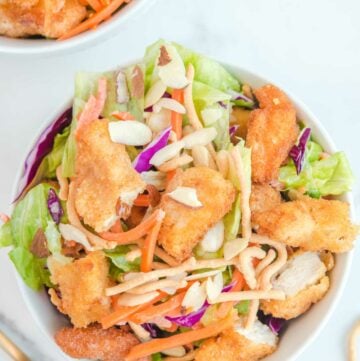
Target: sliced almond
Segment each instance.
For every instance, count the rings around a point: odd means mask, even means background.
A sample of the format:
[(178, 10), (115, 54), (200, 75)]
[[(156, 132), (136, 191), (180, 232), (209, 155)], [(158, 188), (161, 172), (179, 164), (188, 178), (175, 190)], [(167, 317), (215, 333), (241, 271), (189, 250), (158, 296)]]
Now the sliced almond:
[(197, 130), (190, 134), (189, 134), (182, 138), (183, 143), (184, 141), (184, 146), (186, 149), (190, 149), (197, 145), (201, 145), (205, 146), (210, 143), (216, 138), (217, 132), (215, 128), (211, 127), (207, 128), (204, 128)]
[(117, 102), (121, 104), (123, 104), (129, 102), (130, 96), (129, 98), (129, 94), (125, 72), (119, 71), (116, 77), (116, 86)]
[(111, 140), (116, 143), (127, 145), (138, 146), (145, 145), (151, 142), (152, 138), (152, 131), (148, 126), (141, 122), (132, 120), (122, 121), (110, 122), (108, 127)]
[(224, 240), (224, 225), (223, 221), (220, 221), (217, 223), (211, 228), (208, 231), (200, 242), (201, 248), (206, 252), (216, 252), (222, 247)]
[(83, 245), (87, 251), (93, 251), (93, 247), (90, 244), (85, 234), (77, 228), (74, 226), (70, 224), (64, 224), (60, 223), (59, 225), (59, 229), (62, 236), (66, 241), (74, 241), (78, 243)]
[(186, 136), (194, 132), (195, 128), (194, 130), (193, 126), (189, 125), (185, 125), (187, 126), (183, 127), (182, 135), (185, 136)]
[(236, 238), (236, 239), (229, 241), (225, 242), (224, 247), (224, 258), (225, 260), (229, 260), (235, 257), (241, 253), (248, 245), (248, 240), (247, 240), (243, 238)]
[(177, 89), (184, 88), (188, 83), (185, 73), (185, 67), (183, 61), (177, 51), (175, 47), (169, 44), (164, 46), (160, 49), (160, 52), (157, 64), (158, 66), (158, 74), (161, 80), (169, 87)]
[(209, 152), (205, 146), (201, 145), (195, 145), (191, 150), (194, 163), (195, 167), (203, 166), (208, 167), (209, 167), (210, 161), (210, 156)]
[(206, 291), (208, 299), (211, 301), (215, 299), (221, 294), (223, 286), (223, 277), (221, 272), (219, 272), (219, 273), (215, 275), (213, 279), (209, 277), (206, 282)]
[(166, 91), (167, 87), (161, 80), (157, 80), (150, 88), (146, 94), (145, 99), (145, 103), (144, 107), (145, 109), (153, 105), (160, 100)]
[(165, 189), (166, 185), (166, 174), (162, 172), (158, 171), (149, 171), (140, 173), (141, 178), (146, 184), (155, 186), (159, 191), (161, 191)]
[(167, 194), (169, 197), (180, 203), (192, 208), (198, 208), (203, 206), (203, 205), (197, 196), (197, 192), (195, 188), (187, 187), (183, 187), (179, 186), (173, 191)]
[(188, 289), (182, 302), (182, 307), (186, 308), (187, 312), (192, 312), (196, 311), (202, 307), (206, 300), (206, 296), (205, 288), (201, 283), (197, 281)]
[(144, 95), (144, 77), (143, 72), (139, 65), (136, 65), (133, 70), (131, 76), (131, 82), (132, 86), (131, 89), (131, 93), (132, 97), (139, 99), (143, 97)]
[(174, 99), (170, 98), (162, 98), (156, 102), (153, 107), (153, 111), (156, 113), (160, 111), (162, 109), (168, 109), (172, 111), (176, 112), (180, 114), (185, 114), (186, 112), (185, 107), (179, 102)]
[(132, 329), (134, 333), (141, 342), (146, 342), (151, 340), (151, 336), (149, 332), (146, 330), (140, 325), (130, 321), (128, 323), (131, 329)]
[(176, 357), (181, 357), (185, 356), (186, 352), (185, 348), (182, 346), (178, 346), (176, 347), (175, 347), (167, 349), (161, 351), (161, 353), (167, 355), (167, 356)]
[(193, 274), (186, 277), (185, 279), (188, 281), (201, 279), (214, 276), (220, 272), (222, 272), (222, 270), (212, 270), (214, 271), (210, 271)]
[(183, 149), (184, 145), (183, 141), (178, 141), (173, 143), (169, 144), (155, 153), (155, 155), (151, 158), (150, 163), (151, 164), (157, 167), (178, 155), (181, 150)]

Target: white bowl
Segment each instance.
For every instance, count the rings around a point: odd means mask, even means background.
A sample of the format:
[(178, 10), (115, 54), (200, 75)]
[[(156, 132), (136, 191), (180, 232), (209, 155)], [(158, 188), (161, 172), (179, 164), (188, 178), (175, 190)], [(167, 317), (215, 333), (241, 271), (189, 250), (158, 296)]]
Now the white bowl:
[(117, 31), (128, 19), (145, 11), (156, 0), (134, 0), (118, 11), (109, 19), (101, 24), (94, 30), (90, 30), (64, 41), (41, 39), (31, 39), (11, 38), (0, 35), (0, 54), (41, 55), (75, 51), (100, 42), (106, 40), (110, 37), (116, 35)]
[[(268, 361), (286, 361), (295, 360), (318, 335), (329, 319), (336, 306), (343, 291), (349, 272), (352, 260), (353, 252), (337, 255), (335, 268), (331, 271), (331, 286), (329, 291), (323, 300), (314, 306), (304, 315), (297, 319), (290, 322), (285, 333), (281, 337), (280, 345), (276, 353), (266, 359)], [(39, 293), (33, 291), (24, 284), (21, 278), (17, 276), (19, 286), (23, 297), (35, 321), (51, 342), (54, 342), (53, 337), (54, 333), (62, 326), (67, 324), (66, 319), (60, 314), (55, 309), (50, 303), (47, 296), (44, 291)], [(292, 95), (287, 92), (285, 88), (279, 85), (288, 95), (296, 107), (298, 118), (302, 120), (312, 128), (312, 133), (317, 141), (329, 152), (334, 153), (336, 149), (330, 137), (317, 118), (308, 110), (306, 106)], [(256, 88), (268, 83), (273, 83), (268, 79), (236, 66), (225, 65), (228, 69), (240, 79)], [(338, 198), (349, 203), (351, 208), (351, 217), (354, 218), (354, 211), (352, 195), (349, 193)], [(61, 106), (59, 110), (50, 115), (44, 124), (43, 129), (60, 114), (64, 111), (65, 106)], [(72, 360), (72, 359), (62, 353), (66, 360)], [(18, 184), (21, 174), (19, 173), (16, 184)], [(18, 187), (16, 186), (14, 190), (15, 196)], [(69, 106), (70, 102), (66, 104)]]

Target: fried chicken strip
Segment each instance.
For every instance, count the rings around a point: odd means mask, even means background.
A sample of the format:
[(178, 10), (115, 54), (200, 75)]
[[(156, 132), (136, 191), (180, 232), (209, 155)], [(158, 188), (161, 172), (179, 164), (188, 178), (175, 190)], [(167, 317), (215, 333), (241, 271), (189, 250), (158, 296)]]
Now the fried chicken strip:
[(233, 361), (257, 361), (271, 354), (276, 350), (277, 338), (271, 331), (268, 326), (261, 324), (257, 319), (252, 327), (249, 331), (242, 327), (240, 323), (232, 330), (222, 333), (219, 337), (210, 339), (204, 342), (200, 347), (195, 356), (195, 361), (208, 361), (212, 360)]
[(81, 134), (78, 138), (78, 148), (76, 164), (76, 178), (77, 190), (75, 198), (76, 210), (86, 224), (94, 228), (96, 232), (102, 232), (108, 230), (115, 222), (119, 217), (116, 211), (117, 204), (120, 200), (122, 204), (130, 208), (134, 199), (145, 189), (146, 184), (141, 180), (140, 176), (133, 168), (128, 154), (124, 145), (115, 143), (111, 141), (108, 129), (109, 121), (105, 119), (92, 121), (82, 130)]
[(78, 24), (84, 19), (87, 13), (86, 7), (81, 4), (79, 0), (27, 0), (23, 1), (17, 0), (5, 0), (0, 3), (0, 34), (12, 37), (24, 37), (36, 35), (41, 35), (47, 37), (54, 38), (58, 37)]
[[(139, 343), (136, 337), (131, 333), (121, 329), (115, 328), (103, 329), (99, 326), (92, 326), (85, 328), (77, 328), (65, 327), (56, 332), (55, 336), (55, 340), (62, 350), (72, 358), (81, 359), (86, 358), (86, 359), (106, 361), (123, 361), (125, 356), (133, 346)], [(149, 358), (143, 358), (138, 361), (147, 361)]]
[(261, 183), (268, 183), (272, 180), (277, 179), (280, 166), (286, 159), (291, 148), (294, 144), (297, 138), (299, 131), (296, 121), (296, 111), (287, 96), (279, 89), (272, 85), (265, 85), (254, 92), (259, 102), (260, 108), (251, 112), (248, 127), (246, 141), (246, 145), (252, 149), (252, 178), (254, 182)]
[(304, 250), (309, 251), (315, 251), (328, 250), (336, 253), (349, 251), (352, 247), (355, 239), (358, 233), (358, 227), (351, 223), (350, 216), (349, 205), (344, 202), (336, 200), (316, 199), (305, 196), (297, 200), (283, 203), (265, 212), (258, 213), (256, 217), (257, 233), (264, 235), (293, 247), (300, 247)]
[[(61, 297), (56, 300), (55, 304), (58, 308), (60, 312), (67, 314), (70, 318), (72, 323), (75, 327), (85, 327), (91, 323), (98, 321), (110, 311), (111, 303), (109, 298), (105, 296), (105, 289), (112, 285), (108, 277), (109, 265), (107, 260), (103, 252), (98, 251), (90, 253), (85, 257), (65, 265), (61, 265), (54, 261), (50, 267), (51, 275), (51, 279), (54, 284), (58, 285)], [(51, 298), (54, 299), (54, 294)]]
[(159, 207), (165, 211), (165, 216), (158, 239), (159, 243), (168, 253), (179, 261), (186, 259), (191, 255), (192, 250), (202, 238), (209, 229), (222, 219), (225, 214), (229, 212), (235, 197), (235, 190), (233, 186), (229, 181), (224, 179), (220, 173), (207, 167), (193, 167), (175, 176), (167, 188), (167, 192), (171, 192), (178, 186), (182, 186), (195, 188), (199, 199), (203, 206), (199, 208), (191, 208), (180, 203), (163, 194)]
[(297, 317), (305, 312), (314, 304), (318, 302), (324, 297), (328, 290), (329, 286), (329, 279), (326, 275), (327, 267), (322, 261), (319, 254), (315, 252), (307, 252), (297, 251), (288, 261), (280, 273), (274, 278), (272, 282), (274, 289), (282, 290), (286, 295), (286, 299), (281, 301), (275, 300), (261, 301), (261, 308), (265, 314), (271, 314), (275, 317), (289, 319)]

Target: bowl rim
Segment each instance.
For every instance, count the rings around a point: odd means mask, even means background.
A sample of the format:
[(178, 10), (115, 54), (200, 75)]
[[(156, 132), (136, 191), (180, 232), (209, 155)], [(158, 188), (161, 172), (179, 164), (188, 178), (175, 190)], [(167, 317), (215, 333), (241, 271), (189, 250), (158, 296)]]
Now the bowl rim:
[[(340, 300), (349, 277), (351, 267), (354, 254), (354, 248), (352, 250), (343, 254), (344, 259), (344, 264), (340, 278), (325, 315), (312, 331), (311, 334), (306, 335), (302, 343), (289, 356), (285, 361), (295, 361), (314, 341), (325, 327), (336, 308)], [(307, 120), (311, 123), (311, 126), (316, 128), (318, 133), (323, 137), (328, 145), (328, 149), (333, 153), (338, 150), (329, 134), (320, 121), (306, 105), (289, 91), (280, 82), (275, 82), (258, 72), (255, 72), (244, 67), (224, 62), (218, 62), (222, 65), (238, 78), (240, 73), (246, 74), (250, 77), (254, 78), (265, 84), (268, 83), (276, 85), (288, 95), (292, 103), (295, 104), (296, 108), (306, 115)], [(69, 356), (65, 355), (56, 344), (53, 337), (48, 331), (41, 320), (39, 313), (34, 307), (27, 294), (29, 289), (18, 274), (15, 268), (13, 268), (21, 295), (35, 322), (45, 336), (56, 348), (59, 353), (68, 360), (72, 360)], [(62, 106), (58, 108), (48, 116), (39, 128), (39, 132), (35, 134), (32, 141), (27, 148), (22, 159), (25, 160), (27, 155), (35, 143), (41, 133), (48, 125), (53, 120), (62, 113), (66, 109), (71, 106), (72, 97), (68, 101), (64, 102)], [(350, 216), (353, 221), (355, 218), (355, 212), (353, 196), (353, 192), (346, 192), (343, 197), (350, 207)], [(21, 177), (23, 169), (19, 167), (13, 187), (12, 194), (13, 200), (17, 194), (19, 181)], [(140, 59), (136, 59), (121, 66), (126, 66), (134, 63)], [(12, 204), (11, 211), (13, 210), (15, 204)]]
[(6, 36), (0, 35), (0, 55), (51, 55), (66, 52), (73, 52), (98, 43), (102, 40), (107, 40), (111, 37), (116, 35), (116, 30), (119, 28), (131, 18), (138, 16), (143, 12), (147, 11), (156, 0), (134, 0), (124, 6), (121, 10), (116, 12), (110, 19), (102, 23), (94, 30), (89, 30), (65, 41), (60, 41), (48, 39), (37, 39), (11, 38)]

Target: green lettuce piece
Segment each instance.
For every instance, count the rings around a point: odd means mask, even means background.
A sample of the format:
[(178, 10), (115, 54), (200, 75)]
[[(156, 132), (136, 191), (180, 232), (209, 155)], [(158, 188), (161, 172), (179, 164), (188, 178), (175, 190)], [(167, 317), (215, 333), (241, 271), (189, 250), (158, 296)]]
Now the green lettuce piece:
[(11, 223), (10, 221), (5, 223), (0, 227), (0, 248), (3, 247), (7, 247), (13, 245), (13, 239), (11, 231)]
[(117, 246), (115, 249), (111, 250), (106, 250), (105, 252), (106, 256), (110, 258), (113, 265), (114, 265), (123, 272), (138, 272), (140, 269), (140, 258), (135, 259), (133, 262), (126, 260), (126, 255), (130, 250), (131, 249), (127, 246)]
[(162, 357), (161, 353), (156, 353), (151, 356), (151, 361), (162, 361)]
[(217, 62), (203, 55), (197, 53), (174, 42), (168, 42), (162, 39), (161, 39), (148, 47), (147, 47), (144, 58), (146, 73), (145, 71), (146, 76), (145, 81), (147, 90), (149, 88), (154, 78), (153, 76), (157, 58), (159, 54), (159, 50), (162, 45), (171, 44), (175, 47), (183, 60), (186, 68), (190, 62), (194, 66), (195, 72), (195, 80), (201, 82), (219, 90), (224, 91), (231, 89), (236, 91), (240, 91), (240, 82), (233, 76), (221, 65)]
[(202, 247), (200, 242), (194, 249), (193, 251), (196, 259), (213, 259), (222, 258), (223, 256), (223, 251), (224, 250), (220, 249), (216, 252), (208, 252), (204, 251)]
[(49, 189), (52, 187), (48, 184), (42, 183), (31, 189), (21, 201), (16, 205), (11, 218), (11, 228), (14, 245), (29, 249), (35, 235), (40, 227), (45, 232), (48, 224), (52, 219), (47, 206), (47, 200)]
[(296, 170), (292, 160), (286, 165), (280, 168), (279, 179), (285, 186), (285, 190), (304, 188), (307, 194), (315, 198), (330, 195), (339, 195), (351, 190), (351, 187), (354, 181), (354, 177), (348, 160), (344, 152), (338, 152), (333, 154), (329, 157), (324, 159), (318, 160), (319, 147), (311, 153), (309, 155), (305, 160), (303, 169), (299, 175), (296, 174)]
[(235, 309), (236, 309), (239, 315), (244, 315), (248, 314), (249, 310), (250, 302), (249, 300), (243, 300), (245, 301), (241, 301), (235, 305)]
[(26, 284), (30, 287), (35, 290), (40, 290), (43, 284), (51, 287), (50, 276), (49, 271), (45, 268), (46, 264), (46, 259), (40, 259), (36, 257), (27, 249), (23, 247), (19, 246), (9, 252), (9, 256), (11, 260), (15, 266), (18, 272)]
[(60, 254), (61, 252), (61, 235), (55, 222), (50, 220), (45, 230), (45, 234), (47, 241), (49, 251), (53, 254)]
[(205, 327), (217, 321), (218, 319), (217, 312), (218, 308), (217, 305), (210, 305), (206, 310), (204, 314), (201, 318), (200, 321)]
[(225, 215), (224, 220), (224, 238), (225, 242), (230, 241), (235, 239), (239, 233), (240, 224), (241, 218), (241, 197), (239, 193), (236, 198), (234, 203), (233, 203), (231, 211)]

